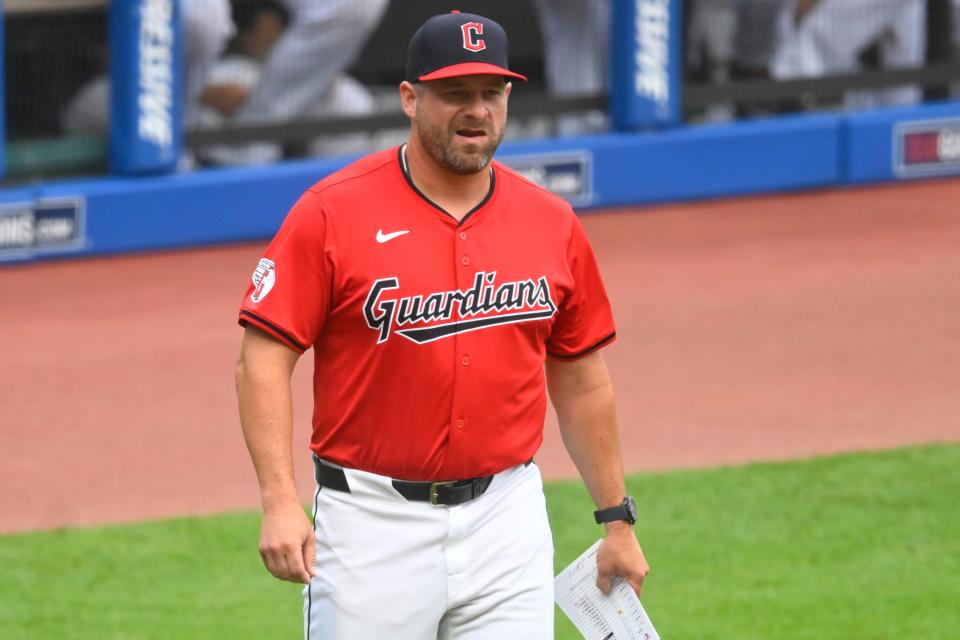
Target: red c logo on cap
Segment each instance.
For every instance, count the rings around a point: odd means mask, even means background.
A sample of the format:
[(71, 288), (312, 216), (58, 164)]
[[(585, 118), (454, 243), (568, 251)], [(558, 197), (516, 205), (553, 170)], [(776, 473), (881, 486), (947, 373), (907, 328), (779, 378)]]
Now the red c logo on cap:
[(479, 37), (483, 35), (483, 24), (479, 22), (470, 22), (462, 25), (463, 41), (463, 47), (470, 51), (477, 52), (485, 49), (486, 45), (483, 38)]

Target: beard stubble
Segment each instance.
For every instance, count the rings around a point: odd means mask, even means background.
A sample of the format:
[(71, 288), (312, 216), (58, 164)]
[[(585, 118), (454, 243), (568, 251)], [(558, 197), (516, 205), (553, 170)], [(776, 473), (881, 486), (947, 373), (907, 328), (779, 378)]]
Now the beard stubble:
[[(455, 149), (453, 144), (456, 128), (446, 128), (428, 123), (423, 118), (417, 117), (417, 129), (418, 137), (422, 145), (436, 161), (451, 171), (461, 175), (468, 175), (476, 173), (487, 167), (504, 136), (506, 125), (498, 132), (490, 132), (486, 126), (482, 128), (488, 132), (488, 142), (484, 144), (469, 144), (466, 152)], [(478, 147), (475, 151), (471, 147)]]

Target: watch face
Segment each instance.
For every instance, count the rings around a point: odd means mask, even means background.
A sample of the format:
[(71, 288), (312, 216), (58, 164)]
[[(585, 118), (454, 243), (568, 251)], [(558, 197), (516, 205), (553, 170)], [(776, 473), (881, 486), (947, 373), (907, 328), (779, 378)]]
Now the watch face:
[(629, 496), (625, 498), (623, 505), (627, 514), (628, 520), (631, 524), (635, 523), (637, 519), (637, 508), (635, 502), (633, 498)]

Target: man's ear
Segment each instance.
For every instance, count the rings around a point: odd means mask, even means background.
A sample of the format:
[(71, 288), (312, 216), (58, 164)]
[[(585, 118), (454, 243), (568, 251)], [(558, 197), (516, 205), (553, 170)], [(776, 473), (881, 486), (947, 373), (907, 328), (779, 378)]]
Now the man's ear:
[(402, 108), (409, 119), (414, 119), (416, 115), (418, 95), (418, 90), (413, 84), (407, 81), (402, 81), (399, 86), (399, 90)]
[(512, 90), (512, 82), (507, 82), (505, 83), (504, 92), (505, 97), (509, 98), (509, 96)]

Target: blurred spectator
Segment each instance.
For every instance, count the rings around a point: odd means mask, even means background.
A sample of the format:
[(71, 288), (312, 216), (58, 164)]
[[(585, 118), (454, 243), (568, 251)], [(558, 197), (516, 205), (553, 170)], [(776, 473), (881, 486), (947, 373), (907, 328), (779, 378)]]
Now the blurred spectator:
[(291, 15), (291, 23), (265, 63), (259, 83), (235, 115), (236, 121), (250, 123), (281, 122), (308, 115), (362, 114), (373, 110), (373, 98), (363, 86), (346, 76), (345, 71), (357, 56), (386, 9), (388, 0), (285, 0)]
[(737, 79), (764, 78), (769, 77), (769, 70), (777, 44), (777, 21), (784, 5), (789, 4), (793, 0), (737, 0), (737, 27), (734, 48), (733, 65), (731, 76)]
[[(686, 29), (686, 50), (685, 54), (686, 74), (697, 82), (720, 84), (733, 80), (769, 78), (769, 68), (777, 44), (776, 25), (782, 7), (794, 0), (689, 0), (685, 7), (690, 14)], [(696, 115), (695, 119), (718, 121), (777, 109), (777, 105), (756, 103), (748, 105), (735, 105), (731, 103), (716, 103), (708, 106), (704, 112)]]
[[(686, 49), (685, 56), (687, 73), (697, 81), (715, 84), (720, 84), (730, 81), (738, 30), (738, 0), (694, 0), (686, 5), (690, 13), (686, 29)], [(712, 121), (732, 119), (734, 113), (734, 105), (730, 104), (711, 104), (701, 118)]]
[[(780, 12), (778, 30), (780, 40), (771, 65), (771, 76), (780, 79), (820, 76), (855, 72), (863, 68), (864, 55), (876, 51), (879, 66), (886, 68), (922, 67), (925, 60), (926, 28), (926, 0), (791, 0)], [(861, 108), (870, 106), (915, 103), (921, 99), (921, 91), (916, 86), (846, 92), (845, 102), (848, 107)]]
[[(385, 0), (367, 0), (351, 3), (260, 0), (234, 0), (234, 13), (238, 34), (230, 48), (229, 55), (215, 67), (201, 98), (204, 108), (199, 125), (204, 128), (221, 126), (226, 123), (276, 123), (302, 118), (318, 118), (342, 115), (363, 115), (375, 112), (375, 101), (368, 90), (344, 71), (353, 61), (386, 5)], [(284, 156), (281, 145), (264, 142), (240, 146), (207, 148), (200, 153), (202, 162), (221, 165), (259, 164), (277, 161)], [(308, 142), (305, 151), (312, 156), (365, 150), (368, 142), (365, 133), (319, 136)], [(361, 4), (370, 10), (361, 20), (357, 12)], [(264, 97), (276, 89), (268, 100)]]
[[(217, 59), (233, 32), (233, 27), (228, 0), (191, 0), (181, 3), (185, 67), (184, 118), (188, 126), (196, 122), (199, 116), (199, 97), (206, 81), (206, 75)], [(61, 125), (66, 133), (105, 136), (109, 130), (110, 87), (107, 60), (107, 47), (105, 43), (101, 52), (102, 72), (82, 86), (66, 106), (61, 115)]]
[(952, 12), (951, 16), (952, 24), (953, 56), (955, 60), (960, 60), (960, 0), (952, 0)]
[[(771, 75), (770, 70), (775, 52), (778, 46), (777, 28), (779, 16), (785, 5), (791, 4), (794, 0), (738, 0), (737, 15), (737, 29), (733, 63), (730, 76), (735, 80), (756, 80), (769, 79)], [(792, 110), (797, 108), (792, 101), (779, 99), (764, 99), (737, 104), (735, 111), (736, 117), (750, 117)]]
[(221, 54), (234, 32), (234, 28), (229, 0), (191, 0), (181, 3), (185, 69), (185, 104), (184, 121), (188, 129), (198, 121), (200, 106), (200, 96), (207, 81), (207, 76)]
[(686, 34), (686, 59), (688, 68), (695, 77), (702, 81), (714, 83), (726, 82), (730, 76), (738, 30), (738, 0), (695, 0), (688, 5), (690, 13)]
[[(233, 2), (233, 12), (236, 34), (228, 46), (226, 55), (215, 64), (208, 74), (206, 84), (200, 96), (200, 110), (197, 125), (202, 128), (219, 128), (228, 122), (259, 82), (262, 65), (289, 23), (290, 16), (285, 6), (276, 0), (242, 0)], [(240, 146), (219, 146), (202, 149), (198, 153), (198, 159), (205, 164), (225, 165), (266, 163), (279, 160), (283, 152), (278, 145), (267, 142)]]
[[(951, 17), (952, 21), (953, 41), (953, 60), (960, 62), (960, 0), (952, 0), (952, 13)], [(960, 97), (960, 79), (952, 85), (952, 94), (956, 97)]]
[(107, 72), (108, 64), (108, 47), (105, 42), (98, 46), (96, 55), (99, 61), (100, 73), (79, 88), (60, 113), (60, 124), (65, 133), (75, 135), (105, 136), (109, 129), (110, 82)]
[[(610, 0), (534, 0), (544, 40), (545, 68), (548, 90), (552, 96), (562, 97), (594, 95), (606, 93), (608, 83)], [(562, 136), (606, 130), (609, 126), (606, 112), (593, 111), (585, 114), (562, 115), (557, 121), (557, 133)]]
[[(375, 101), (367, 89), (344, 73), (384, 13), (388, 0), (284, 0), (286, 10), (276, 2), (234, 0), (235, 8), (244, 34), (236, 40), (227, 61), (221, 65), (217, 60), (234, 31), (229, 0), (192, 0), (181, 3), (184, 36), (185, 82), (185, 124), (188, 128), (221, 124), (227, 119), (248, 123), (281, 122), (298, 117), (369, 114), (375, 110)], [(109, 79), (106, 71), (81, 88), (64, 111), (61, 120), (66, 132), (106, 135), (109, 128)], [(354, 150), (357, 136), (324, 136), (310, 143), (312, 153), (347, 152)], [(253, 145), (243, 154), (236, 155), (232, 162), (270, 161), (280, 156), (275, 145)], [(217, 71), (212, 87), (209, 82), (211, 69)]]
[(552, 94), (563, 96), (600, 94), (606, 89), (608, 72), (608, 39), (610, 16), (610, 0), (534, 0), (541, 26), (544, 41), (546, 78)]
[(953, 37), (955, 49), (955, 55), (960, 55), (960, 0), (952, 0), (952, 5), (953, 9), (952, 16)]

